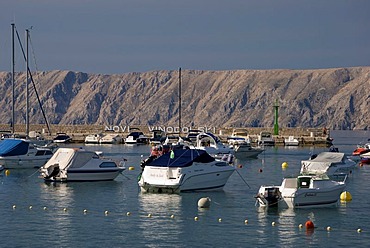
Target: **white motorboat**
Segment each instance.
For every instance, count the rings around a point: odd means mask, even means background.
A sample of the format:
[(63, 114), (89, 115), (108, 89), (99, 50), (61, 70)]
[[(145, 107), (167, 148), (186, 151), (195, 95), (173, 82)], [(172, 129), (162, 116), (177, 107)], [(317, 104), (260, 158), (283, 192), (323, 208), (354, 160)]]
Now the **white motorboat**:
[(100, 133), (95, 133), (97, 134), (90, 134), (86, 136), (84, 141), (86, 145), (87, 144), (99, 144), (101, 140), (101, 138), (104, 136)]
[(117, 162), (100, 156), (95, 152), (77, 148), (59, 148), (48, 162), (40, 168), (40, 173), (42, 178), (47, 181), (65, 182), (66, 181), (100, 181), (113, 180), (125, 169), (123, 161)]
[(131, 132), (125, 139), (125, 143), (128, 144), (148, 144), (150, 139), (149, 137), (145, 136), (143, 132), (139, 131), (133, 131), (135, 132)]
[(231, 135), (227, 137), (227, 140), (230, 145), (243, 144), (247, 142), (247, 143), (251, 143), (249, 135), (246, 129), (240, 128), (238, 129), (233, 129), (232, 133)]
[(159, 145), (163, 143), (166, 139), (166, 132), (162, 130), (156, 129), (151, 131), (152, 135), (150, 139), (150, 143), (153, 145)]
[(57, 135), (53, 140), (54, 143), (68, 143), (72, 141), (72, 138), (68, 135), (65, 133), (57, 133)]
[(295, 138), (293, 137), (295, 136), (288, 136), (288, 138), (285, 138), (284, 141), (284, 145), (287, 146), (298, 146), (299, 144), (299, 140)]
[(104, 133), (99, 141), (100, 144), (118, 144), (122, 143), (123, 139), (122, 138), (119, 134), (115, 133), (106, 133), (105, 135)]
[(257, 200), (260, 206), (265, 207), (271, 207), (276, 206), (280, 207), (299, 208), (326, 207), (336, 205), (339, 199), (341, 194), (345, 188), (345, 180), (340, 182), (332, 180), (324, 174), (319, 176), (315, 175), (299, 175), (298, 177), (290, 178), (285, 178), (280, 186), (261, 186), (256, 197)]
[(337, 152), (322, 152), (310, 159), (301, 161), (301, 169), (300, 173), (303, 174), (317, 174), (315, 175), (325, 174), (329, 176), (335, 176), (340, 175), (347, 174), (356, 167), (356, 162), (350, 159), (343, 153)]
[(172, 193), (177, 193), (185, 191), (210, 190), (222, 189), (236, 168), (221, 160), (217, 160), (213, 157), (209, 155), (206, 151), (198, 149), (177, 149), (142, 164), (143, 170), (138, 183), (142, 192), (155, 192), (159, 193), (163, 192)]
[(28, 140), (20, 139), (5, 139), (0, 142), (0, 165), (7, 169), (32, 168), (38, 168), (45, 164), (52, 156), (53, 152), (52, 148), (45, 146), (37, 146)]
[(195, 148), (204, 150), (212, 156), (216, 157), (217, 158), (221, 158), (225, 155), (232, 154), (234, 154), (234, 150), (232, 147), (224, 145), (219, 138), (215, 135), (211, 133), (205, 133), (203, 132), (197, 135), (197, 136)]
[(264, 151), (265, 150), (261, 147), (257, 146), (258, 147), (254, 147), (248, 142), (243, 142), (245, 143), (241, 143), (234, 145), (233, 146), (235, 156), (239, 158), (253, 157), (257, 157), (258, 155)]
[(271, 133), (270, 132), (262, 131), (258, 136), (258, 143), (259, 145), (268, 146), (273, 146), (275, 145), (275, 141)]

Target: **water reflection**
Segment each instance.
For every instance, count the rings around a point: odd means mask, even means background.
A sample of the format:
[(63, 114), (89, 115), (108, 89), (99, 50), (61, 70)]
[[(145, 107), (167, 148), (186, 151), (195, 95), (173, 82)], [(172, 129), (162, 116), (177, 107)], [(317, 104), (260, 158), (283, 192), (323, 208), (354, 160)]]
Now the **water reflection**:
[(139, 222), (139, 227), (142, 233), (143, 239), (146, 240), (146, 244), (150, 247), (157, 247), (162, 243), (171, 244), (169, 243), (177, 244), (181, 242), (182, 231), (181, 224), (184, 221), (181, 215), (181, 195), (175, 194), (139, 194), (138, 201), (139, 212), (142, 216)]

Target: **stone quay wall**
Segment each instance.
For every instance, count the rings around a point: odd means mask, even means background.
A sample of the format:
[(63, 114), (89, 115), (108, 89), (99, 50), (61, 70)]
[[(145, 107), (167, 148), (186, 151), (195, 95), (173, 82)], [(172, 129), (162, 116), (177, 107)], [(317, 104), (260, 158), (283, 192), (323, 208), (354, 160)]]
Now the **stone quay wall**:
[[(39, 124), (35, 125), (30, 125), (29, 131), (34, 131), (42, 134), (45, 139), (52, 139), (59, 133), (66, 133), (72, 137), (73, 142), (78, 143), (83, 143), (86, 136), (90, 134), (110, 132), (116, 132), (125, 138), (134, 128), (139, 128), (142, 132), (150, 137), (151, 135), (151, 130), (156, 129), (166, 130), (167, 132), (172, 131), (178, 132), (178, 128), (174, 127), (156, 126), (122, 126), (100, 125), (50, 125), (51, 133), (49, 133), (46, 125)], [(274, 135), (275, 140), (277, 145), (284, 143), (284, 139), (289, 136), (293, 136), (299, 140), (301, 145), (330, 145), (328, 141), (330, 137), (330, 131), (322, 128), (279, 128), (279, 135)], [(198, 129), (204, 131), (209, 131), (214, 133), (219, 136), (222, 140), (226, 140), (227, 136), (231, 135), (234, 128), (232, 127), (199, 127), (193, 129)], [(261, 131), (265, 131), (273, 133), (274, 129), (272, 128), (258, 127), (247, 127), (243, 129), (247, 131), (252, 141), (257, 141), (257, 136)], [(26, 126), (23, 124), (15, 124), (15, 132), (21, 136), (25, 134), (26, 130)], [(8, 132), (12, 130), (12, 127), (8, 124), (0, 124), (0, 132)], [(186, 135), (187, 128), (183, 128), (183, 135)]]

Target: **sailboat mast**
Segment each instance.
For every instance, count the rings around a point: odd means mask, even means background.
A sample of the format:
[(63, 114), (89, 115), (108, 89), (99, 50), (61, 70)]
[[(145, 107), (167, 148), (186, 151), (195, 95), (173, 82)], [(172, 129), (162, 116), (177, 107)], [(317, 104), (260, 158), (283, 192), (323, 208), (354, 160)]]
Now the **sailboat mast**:
[(15, 24), (13, 23), (11, 24), (12, 28), (12, 80), (12, 117), (11, 121), (12, 131), (13, 135), (15, 132), (15, 84), (14, 80), (15, 74)]
[(181, 108), (182, 108), (181, 104), (182, 106), (181, 101), (181, 66), (179, 69), (179, 125), (178, 123), (179, 127), (179, 133), (180, 135), (182, 130), (181, 121)]
[(26, 76), (27, 74), (26, 79), (26, 137), (30, 136), (29, 135), (29, 31), (27, 28), (25, 32), (26, 38)]

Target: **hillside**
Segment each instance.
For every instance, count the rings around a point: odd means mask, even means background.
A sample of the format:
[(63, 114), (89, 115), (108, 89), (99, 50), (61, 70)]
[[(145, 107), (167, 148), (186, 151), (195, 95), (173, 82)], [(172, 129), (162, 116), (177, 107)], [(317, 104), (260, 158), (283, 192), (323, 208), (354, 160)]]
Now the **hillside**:
[[(370, 85), (370, 67), (307, 70), (251, 70), (215, 71), (182, 70), (182, 126), (257, 127), (273, 127), (273, 106), (277, 99), (279, 104), (279, 126), (284, 127), (327, 127), (333, 129), (369, 129), (370, 95), (368, 90)], [(156, 71), (115, 75), (88, 74), (80, 72), (64, 71), (37, 72), (33, 76), (44, 109), (50, 124), (99, 124), (122, 125), (177, 125), (179, 104), (178, 96), (179, 76), (178, 71)], [(0, 107), (4, 110), (0, 113), (1, 123), (11, 123), (12, 93), (10, 72), (0, 72)], [(16, 123), (24, 123), (26, 106), (25, 73), (16, 73), (15, 93)], [(44, 123), (32, 85), (30, 91), (30, 123)]]

